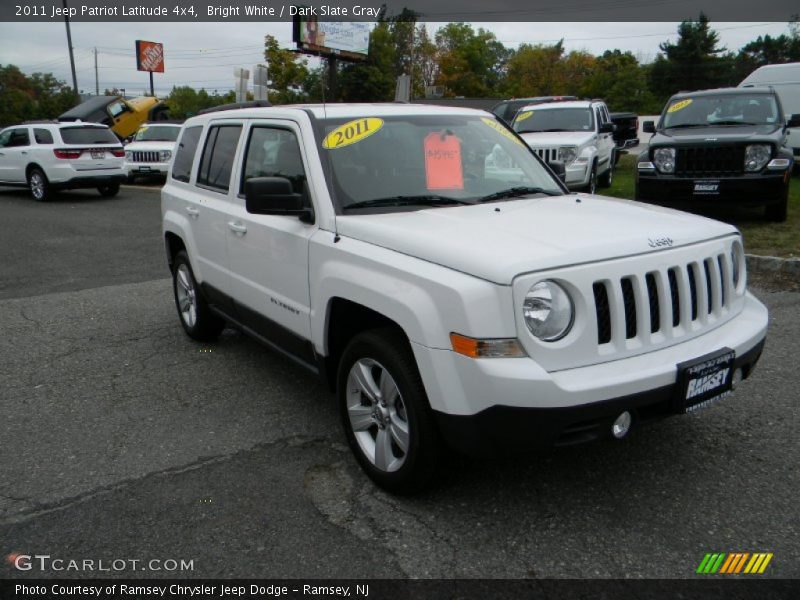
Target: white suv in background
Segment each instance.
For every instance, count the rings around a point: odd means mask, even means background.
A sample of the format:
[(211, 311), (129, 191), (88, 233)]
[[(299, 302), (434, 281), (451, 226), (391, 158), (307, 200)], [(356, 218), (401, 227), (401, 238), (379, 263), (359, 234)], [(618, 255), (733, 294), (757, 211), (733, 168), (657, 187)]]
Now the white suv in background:
[(32, 122), (6, 128), (0, 131), (0, 184), (29, 188), (34, 198), (39, 201), (47, 200), (54, 191), (65, 189), (96, 188), (103, 196), (110, 197), (118, 194), (120, 183), (124, 180), (123, 161), (124, 151), (119, 140), (107, 126), (98, 124), (77, 122)]
[(609, 187), (612, 183), (615, 158), (615, 145), (613, 134), (615, 127), (611, 121), (608, 109), (603, 101), (571, 101), (547, 103), (528, 106), (519, 111), (513, 122), (514, 129), (540, 158), (548, 163), (556, 161), (563, 162), (566, 170), (565, 182), (569, 188), (595, 193), (597, 186)]
[(124, 167), (129, 181), (134, 181), (137, 176), (144, 176), (157, 175), (166, 177), (169, 165), (181, 128), (181, 123), (167, 123), (160, 121), (142, 125), (135, 135), (133, 141), (126, 145)]

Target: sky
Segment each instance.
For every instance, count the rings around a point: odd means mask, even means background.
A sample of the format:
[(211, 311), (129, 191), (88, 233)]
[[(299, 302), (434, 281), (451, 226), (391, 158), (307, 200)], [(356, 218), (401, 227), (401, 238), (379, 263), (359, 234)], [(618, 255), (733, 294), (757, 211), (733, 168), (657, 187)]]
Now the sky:
[[(249, 67), (263, 60), (263, 37), (268, 34), (275, 36), (284, 47), (292, 48), (291, 23), (121, 23), (71, 22), (79, 90), (92, 94), (95, 88), (94, 48), (97, 48), (100, 92), (114, 87), (126, 90), (128, 97), (143, 94), (149, 87), (148, 73), (136, 72), (134, 46), (136, 38), (164, 43), (166, 73), (154, 75), (156, 95), (166, 95), (173, 85), (187, 85), (212, 91), (224, 92), (233, 88), (233, 69), (237, 66)], [(473, 23), (474, 28), (483, 27), (491, 31), (507, 46), (515, 47), (522, 43), (553, 43), (562, 37), (567, 50), (586, 50), (594, 54), (616, 48), (633, 52), (642, 62), (649, 62), (657, 55), (659, 42), (676, 39), (677, 23)], [(15, 64), (28, 74), (35, 72), (52, 72), (60, 79), (71, 82), (64, 22), (32, 23), (0, 22), (0, 64)], [(748, 23), (723, 22), (711, 25), (719, 34), (722, 46), (735, 51), (760, 34), (779, 35), (788, 31), (787, 23), (752, 22)], [(427, 23), (431, 35), (443, 24)]]

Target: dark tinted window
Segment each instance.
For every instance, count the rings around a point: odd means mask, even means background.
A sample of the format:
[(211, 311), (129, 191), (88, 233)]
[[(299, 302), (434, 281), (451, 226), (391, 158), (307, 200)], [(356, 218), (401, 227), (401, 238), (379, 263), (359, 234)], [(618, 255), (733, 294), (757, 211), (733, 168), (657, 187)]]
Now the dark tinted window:
[(52, 134), (49, 130), (36, 128), (38, 129), (34, 129), (34, 137), (37, 144), (53, 144), (53, 138)]
[(194, 126), (184, 130), (180, 140), (172, 169), (172, 178), (179, 181), (189, 182), (195, 154), (202, 130), (202, 126)]
[(6, 147), (17, 147), (26, 146), (30, 145), (30, 138), (29, 133), (27, 128), (21, 128), (12, 130), (10, 139)]
[(306, 178), (299, 146), (296, 136), (292, 131), (281, 129), (262, 127), (256, 127), (252, 129), (248, 143), (240, 191), (243, 192), (245, 181), (254, 177), (280, 176), (291, 180), (295, 193), (303, 193), (304, 185)]
[(119, 140), (110, 129), (103, 127), (67, 127), (60, 130), (61, 136), (64, 143), (69, 144), (119, 144)]
[(222, 125), (211, 127), (206, 141), (196, 183), (226, 191), (229, 187), (234, 156), (242, 128), (241, 125)]

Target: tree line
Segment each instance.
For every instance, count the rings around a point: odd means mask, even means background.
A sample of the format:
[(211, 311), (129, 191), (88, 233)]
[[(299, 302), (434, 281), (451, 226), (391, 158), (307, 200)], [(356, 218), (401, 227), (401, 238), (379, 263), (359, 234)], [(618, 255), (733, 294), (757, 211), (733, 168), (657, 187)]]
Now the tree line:
[[(399, 75), (410, 75), (412, 99), (423, 98), (434, 85), (448, 97), (493, 97), (498, 98), (561, 95), (604, 98), (613, 111), (633, 111), (642, 114), (659, 113), (667, 99), (677, 91), (735, 86), (759, 65), (800, 61), (800, 28), (796, 17), (789, 24), (788, 33), (777, 36), (761, 35), (735, 52), (720, 46), (719, 36), (705, 15), (680, 23), (676, 42), (662, 42), (655, 60), (643, 64), (631, 51), (609, 50), (598, 56), (582, 50), (565, 51), (563, 40), (554, 44), (522, 44), (515, 49), (506, 47), (492, 32), (466, 23), (448, 23), (431, 35), (411, 11), (405, 10), (395, 18), (380, 18), (370, 37), (369, 53), (365, 61), (354, 63), (337, 62), (336, 89), (329, 88), (328, 62), (313, 67), (308, 57), (281, 47), (273, 36), (265, 36), (264, 56), (269, 66), (269, 100), (275, 104), (328, 101), (393, 101)], [(48, 72), (25, 75), (14, 65), (0, 65), (0, 127), (26, 120), (55, 118), (78, 102), (71, 88)], [(186, 118), (202, 109), (233, 101), (233, 92), (219, 94), (187, 87), (174, 87), (166, 101), (174, 118)]]

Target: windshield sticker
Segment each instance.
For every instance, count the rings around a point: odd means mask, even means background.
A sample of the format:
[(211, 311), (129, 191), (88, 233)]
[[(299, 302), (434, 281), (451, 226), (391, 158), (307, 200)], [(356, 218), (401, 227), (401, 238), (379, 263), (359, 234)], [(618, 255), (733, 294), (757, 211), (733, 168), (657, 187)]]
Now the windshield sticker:
[(322, 147), (329, 150), (337, 149), (343, 147), (359, 142), (377, 132), (383, 127), (384, 123), (383, 119), (372, 117), (368, 117), (350, 121), (338, 127), (326, 135), (322, 143)]
[(519, 122), (527, 119), (534, 115), (534, 111), (525, 111), (527, 112), (523, 112), (518, 115), (516, 121)]
[(490, 118), (482, 117), (481, 119), (483, 123), (487, 125), (505, 137), (513, 141), (519, 145), (524, 147), (526, 145), (522, 142), (507, 129), (496, 121)]
[(686, 100), (679, 101), (669, 107), (667, 111), (668, 113), (672, 113), (677, 112), (690, 105), (694, 101), (691, 99), (684, 99)]
[(428, 190), (463, 190), (464, 186), (460, 140), (450, 132), (445, 131), (440, 133), (434, 132), (427, 135), (424, 141), (424, 146), (426, 177), (426, 186)]

